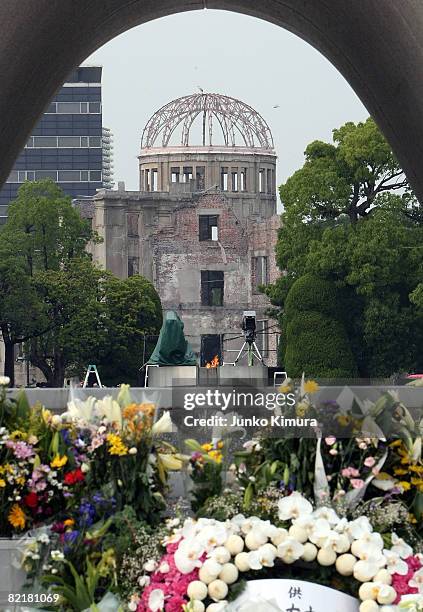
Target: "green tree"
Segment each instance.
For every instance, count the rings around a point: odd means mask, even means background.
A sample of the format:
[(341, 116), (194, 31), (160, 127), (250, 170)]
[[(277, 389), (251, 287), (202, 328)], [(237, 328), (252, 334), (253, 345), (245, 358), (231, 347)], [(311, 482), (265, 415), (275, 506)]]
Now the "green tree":
[(162, 311), (160, 299), (152, 283), (143, 277), (136, 275), (121, 281), (114, 277), (109, 277), (105, 283), (105, 303), (107, 320), (105, 324), (107, 331), (107, 341), (104, 345), (98, 361), (101, 377), (110, 384), (119, 384), (123, 382), (134, 384), (139, 380), (139, 370), (155, 345), (155, 341), (148, 340), (144, 346), (144, 336), (155, 335), (159, 333), (162, 323)]
[[(418, 307), (420, 291), (416, 288), (423, 278), (422, 213), (392, 152), (373, 121), (371, 119), (357, 125), (349, 123), (334, 132), (334, 144), (315, 142), (307, 147), (305, 164), (280, 189), (284, 210), (276, 251), (277, 261), (283, 275), (267, 292), (273, 303), (284, 309), (291, 286), (307, 272), (332, 282), (342, 291), (348, 305), (344, 325), (360, 376), (388, 376), (397, 371), (422, 369), (423, 357), (419, 348), (423, 338), (422, 310)], [(285, 357), (286, 341), (284, 337), (281, 352)]]
[(90, 240), (97, 239), (87, 222), (81, 218), (71, 201), (50, 178), (36, 182), (26, 182), (20, 187), (17, 198), (9, 207), (8, 219), (0, 233), (0, 250), (5, 256), (0, 267), (0, 284), (4, 292), (0, 304), (0, 318), (2, 335), (5, 346), (5, 373), (14, 383), (14, 345), (42, 335), (50, 329), (44, 325), (55, 323), (46, 316), (45, 305), (40, 299), (34, 283), (35, 276), (41, 271), (59, 271), (75, 258), (90, 258), (86, 248)]

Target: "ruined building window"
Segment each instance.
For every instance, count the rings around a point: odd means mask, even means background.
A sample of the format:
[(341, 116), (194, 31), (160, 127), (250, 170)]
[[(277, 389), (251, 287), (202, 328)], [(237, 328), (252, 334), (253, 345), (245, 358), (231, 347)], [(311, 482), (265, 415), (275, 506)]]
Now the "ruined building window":
[(224, 294), (224, 271), (207, 271), (201, 271), (201, 302), (203, 306), (223, 306)]
[(268, 260), (267, 256), (258, 256), (253, 259), (253, 270), (254, 278), (253, 286), (255, 293), (259, 292), (260, 286), (268, 284)]
[(145, 182), (144, 183), (144, 187), (145, 191), (150, 191), (150, 174), (148, 169), (145, 170), (144, 178)]
[(137, 257), (130, 257), (132, 256), (128, 257), (128, 277), (134, 276), (139, 274), (139, 258)]
[(172, 167), (171, 170), (171, 182), (174, 183), (179, 183), (180, 181), (180, 168), (178, 167)]
[(232, 173), (231, 171), (232, 177), (232, 191), (237, 192), (238, 190), (238, 169), (236, 168), (232, 168)]
[(196, 169), (196, 173), (197, 189), (200, 190), (204, 190), (205, 188), (205, 166), (197, 166)]
[(269, 324), (268, 320), (257, 320), (256, 330), (257, 332), (256, 343), (259, 350), (263, 358), (264, 357), (268, 357), (269, 341), (269, 334), (268, 330)]
[(272, 193), (272, 173), (271, 169), (267, 169), (267, 192), (268, 194)]
[(228, 168), (226, 167), (222, 167), (221, 170), (221, 190), (223, 191), (227, 191), (228, 189)]
[(151, 191), (158, 191), (158, 170), (156, 169), (152, 169), (151, 172)]
[(184, 183), (188, 183), (192, 180), (193, 176), (193, 168), (191, 167), (184, 167), (183, 170), (183, 181)]
[(275, 171), (276, 170), (272, 169), (272, 193), (275, 193), (276, 187)]
[(127, 214), (127, 233), (128, 237), (139, 237), (139, 231), (138, 227), (139, 223), (139, 215), (140, 214), (131, 212)]
[(241, 191), (246, 191), (247, 189), (247, 168), (242, 168), (240, 175), (240, 187)]
[(218, 215), (199, 215), (199, 241), (207, 241), (212, 240), (212, 228), (218, 226)]
[(201, 367), (205, 367), (209, 363), (211, 362), (217, 357), (219, 363), (223, 362), (222, 361), (223, 343), (223, 335), (219, 334), (201, 334)]
[(264, 169), (260, 169), (259, 172), (259, 192), (262, 193), (264, 192), (265, 188), (265, 171)]

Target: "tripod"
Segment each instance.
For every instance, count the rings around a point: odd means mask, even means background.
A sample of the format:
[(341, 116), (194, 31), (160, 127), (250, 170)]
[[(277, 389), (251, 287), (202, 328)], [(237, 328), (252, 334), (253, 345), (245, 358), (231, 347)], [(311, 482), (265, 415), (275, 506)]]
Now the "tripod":
[(247, 355), (247, 362), (249, 367), (252, 367), (254, 364), (254, 357), (264, 364), (264, 361), (255, 341), (256, 340), (245, 340), (233, 364), (236, 365), (240, 359)]

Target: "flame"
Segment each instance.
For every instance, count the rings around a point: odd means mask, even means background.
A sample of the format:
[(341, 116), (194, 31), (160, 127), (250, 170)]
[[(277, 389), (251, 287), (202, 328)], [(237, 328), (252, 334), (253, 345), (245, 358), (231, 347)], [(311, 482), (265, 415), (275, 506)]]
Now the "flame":
[(209, 362), (205, 364), (207, 365), (205, 367), (208, 369), (217, 368), (220, 364), (218, 355), (215, 355), (213, 359)]

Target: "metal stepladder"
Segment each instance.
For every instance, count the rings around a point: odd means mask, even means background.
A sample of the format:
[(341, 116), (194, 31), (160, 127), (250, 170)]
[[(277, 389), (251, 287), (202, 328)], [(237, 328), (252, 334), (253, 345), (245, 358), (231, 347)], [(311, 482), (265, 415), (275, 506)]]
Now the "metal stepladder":
[(88, 365), (87, 371), (86, 372), (84, 381), (83, 386), (83, 388), (86, 388), (88, 383), (89, 376), (93, 373), (95, 375), (98, 385), (99, 388), (102, 388), (102, 384), (100, 378), (96, 365)]

